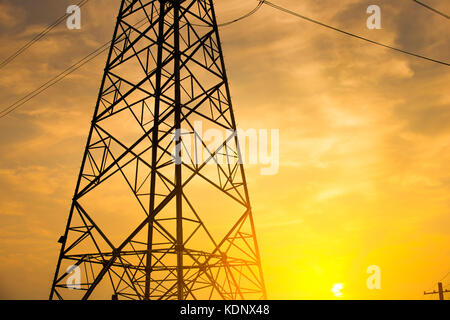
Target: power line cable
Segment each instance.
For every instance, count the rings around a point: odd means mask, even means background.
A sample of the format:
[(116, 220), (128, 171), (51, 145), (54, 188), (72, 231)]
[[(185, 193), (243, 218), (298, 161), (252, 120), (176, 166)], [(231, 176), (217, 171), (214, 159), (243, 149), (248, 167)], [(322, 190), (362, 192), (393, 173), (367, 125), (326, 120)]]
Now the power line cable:
[[(450, 270), (443, 278), (437, 281), (433, 281), (432, 285), (431, 286), (427, 291), (429, 291), (433, 289), (435, 287), (436, 283), (441, 282), (449, 275), (450, 275)], [(450, 282), (448, 283), (449, 285), (450, 283)]]
[(450, 276), (450, 271), (439, 281), (440, 282), (442, 282), (449, 274)]
[[(59, 82), (67, 76), (79, 69), (86, 64), (104, 52), (109, 49), (112, 41), (109, 41), (104, 44), (83, 58), (60, 73), (59, 74), (43, 84), (39, 87), (26, 95), (9, 106), (1, 111), (0, 112), (0, 119), (5, 117), (9, 114), (16, 110), (29, 101), (40, 94)], [(134, 25), (133, 27), (139, 28), (148, 23), (147, 18), (143, 18)]]
[[(62, 72), (57, 76), (42, 85), (0, 112), (0, 119), (6, 116), (24, 104), (60, 81), (67, 76), (80, 68), (92, 60), (104, 51), (106, 51), (111, 43), (111, 41), (109, 41), (73, 65)], [(220, 26), (228, 25), (244, 19), (252, 15), (258, 11), (263, 3), (284, 12), (308, 21), (347, 35), (366, 41), (373, 44), (394, 50), (399, 52), (444, 65), (450, 66), (449, 63), (433, 59), (390, 46), (350, 33), (331, 26), (309, 18), (287, 9), (274, 4), (266, 0), (258, 0), (259, 3), (256, 8), (251, 11), (246, 15), (223, 24)], [(138, 22), (138, 23), (142, 22), (144, 19)]]
[(273, 8), (305, 20), (321, 26), (338, 32), (361, 40), (383, 47), (405, 54), (436, 63), (447, 66), (450, 66), (450, 63), (434, 59), (421, 55), (404, 50), (372, 40), (337, 28), (329, 25), (307, 17), (295, 12), (285, 8), (277, 5), (269, 1), (266, 0), (262, 3)]
[(36, 89), (23, 97), (11, 105), (0, 112), (0, 119), (6, 116), (20, 107), (24, 104), (43, 92), (60, 81), (67, 76), (80, 68), (92, 60), (105, 51), (109, 48), (109, 42), (106, 47), (101, 47), (62, 72)]
[(246, 14), (240, 17), (230, 21), (220, 24), (218, 24), (218, 27), (222, 27), (230, 25), (245, 19), (251, 16), (257, 12), (262, 6), (265, 1), (266, 0), (259, 0), (259, 2), (257, 6), (252, 10)]
[[(262, 6), (265, 0), (258, 0), (259, 2), (257, 6), (253, 9), (244, 15), (229, 21), (225, 22), (226, 23), (217, 24), (218, 27), (222, 27), (230, 25), (243, 20), (251, 16), (257, 12)], [(201, 27), (211, 27), (211, 25), (209, 24), (191, 24), (192, 26)], [(170, 13), (168, 13), (169, 17), (174, 18), (174, 16)]]
[(450, 19), (450, 16), (426, 4), (421, 2), (422, 1), (415, 0), (411, 0), (414, 2), (426, 8), (431, 11), (444, 17), (448, 19)]
[[(33, 45), (40, 40), (47, 34), (56, 27), (70, 15), (66, 12), (65, 14), (49, 25), (31, 40), (15, 52), (0, 63), (0, 69), (4, 68), (7, 65), (24, 52)], [(83, 0), (76, 4), (80, 7), (84, 6), (90, 0)]]
[[(111, 41), (109, 41), (82, 59), (59, 74), (42, 85), (36, 89), (1, 111), (0, 112), (0, 119), (6, 116), (19, 108), (27, 102), (59, 82), (63, 79), (70, 74), (74, 72), (89, 62), (94, 59), (103, 52), (106, 51), (111, 43)], [(261, 0), (256, 7), (248, 13), (238, 18), (222, 24), (218, 25), (220, 27), (229, 25), (245, 19), (256, 13), (261, 7), (265, 0)], [(137, 24), (141, 23), (146, 19), (141, 19)], [(90, 0), (84, 0), (85, 3)]]

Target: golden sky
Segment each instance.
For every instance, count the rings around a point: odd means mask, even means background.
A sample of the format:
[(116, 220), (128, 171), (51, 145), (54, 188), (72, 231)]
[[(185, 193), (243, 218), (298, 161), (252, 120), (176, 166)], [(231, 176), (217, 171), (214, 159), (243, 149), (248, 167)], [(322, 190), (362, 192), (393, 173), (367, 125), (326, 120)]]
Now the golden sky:
[[(274, 176), (262, 176), (258, 166), (247, 166), (246, 170), (269, 299), (333, 299), (332, 286), (337, 283), (344, 284), (342, 299), (424, 299), (423, 291), (431, 289), (450, 269), (450, 68), (411, 57), (359, 41), (264, 6), (257, 14), (246, 20), (220, 29), (237, 122), (240, 128), (280, 129), (280, 171)], [(47, 299), (59, 249), (57, 241), (64, 229), (106, 58), (102, 55), (7, 117), (0, 120), (0, 299)], [(277, 4), (316, 19), (375, 40), (441, 60), (450, 61), (450, 22), (408, 0), (321, 0), (272, 0)], [(91, 0), (82, 10), (82, 30), (68, 30), (63, 24), (0, 71), (0, 100), (2, 110), (111, 38), (120, 0)], [(0, 60), (7, 57), (62, 14), (73, 1), (51, 0), (2, 0), (0, 4)], [(224, 22), (246, 13), (256, 5), (256, 1), (216, 0), (218, 22)], [(382, 30), (368, 30), (366, 9), (371, 3), (381, 6)], [(367, 268), (372, 264), (381, 268), (381, 290), (367, 290)], [(449, 13), (450, 4), (448, 0), (427, 0), (429, 4)]]

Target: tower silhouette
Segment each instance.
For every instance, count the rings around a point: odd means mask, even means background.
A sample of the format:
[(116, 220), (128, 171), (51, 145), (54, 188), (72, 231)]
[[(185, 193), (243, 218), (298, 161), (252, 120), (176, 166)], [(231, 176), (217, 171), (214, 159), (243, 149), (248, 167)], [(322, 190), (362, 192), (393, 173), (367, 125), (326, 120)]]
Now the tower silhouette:
[[(264, 299), (266, 295), (254, 225), (225, 68), (217, 24), (212, 0), (122, 0), (82, 163), (64, 235), (60, 237), (61, 249), (49, 299)], [(211, 129), (221, 130), (224, 134), (221, 141), (212, 143), (202, 132)]]

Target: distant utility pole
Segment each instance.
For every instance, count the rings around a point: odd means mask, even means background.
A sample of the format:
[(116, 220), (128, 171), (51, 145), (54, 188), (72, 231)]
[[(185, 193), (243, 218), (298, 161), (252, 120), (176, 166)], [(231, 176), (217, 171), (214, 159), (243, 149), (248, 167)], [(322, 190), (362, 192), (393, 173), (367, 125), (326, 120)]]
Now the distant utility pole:
[(424, 295), (435, 294), (439, 294), (439, 300), (444, 300), (444, 293), (450, 292), (450, 290), (443, 290), (443, 287), (442, 282), (439, 282), (438, 285), (438, 291), (426, 292), (424, 290)]

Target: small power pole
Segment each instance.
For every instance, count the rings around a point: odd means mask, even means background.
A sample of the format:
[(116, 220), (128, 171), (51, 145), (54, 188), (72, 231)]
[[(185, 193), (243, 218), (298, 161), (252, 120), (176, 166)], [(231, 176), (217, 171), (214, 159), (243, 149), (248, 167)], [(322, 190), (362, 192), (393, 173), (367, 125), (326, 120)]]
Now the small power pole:
[(439, 294), (439, 300), (444, 300), (444, 293), (450, 292), (450, 290), (443, 290), (443, 287), (442, 282), (439, 282), (438, 285), (438, 291), (433, 290), (432, 292), (425, 292), (424, 290), (424, 295), (435, 294)]

